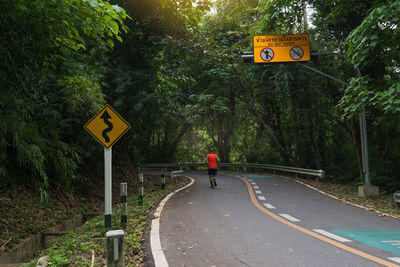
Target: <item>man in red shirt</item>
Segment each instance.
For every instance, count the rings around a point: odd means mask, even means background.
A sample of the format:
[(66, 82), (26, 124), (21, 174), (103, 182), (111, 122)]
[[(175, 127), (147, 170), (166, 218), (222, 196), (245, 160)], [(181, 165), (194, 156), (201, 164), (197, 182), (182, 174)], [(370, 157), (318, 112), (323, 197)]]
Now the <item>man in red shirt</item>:
[(220, 160), (216, 154), (214, 153), (214, 149), (211, 149), (210, 152), (205, 159), (208, 165), (208, 171), (209, 179), (211, 186), (211, 188), (214, 188), (214, 186), (217, 186), (216, 179), (215, 181), (215, 177), (217, 174), (217, 162), (221, 161)]

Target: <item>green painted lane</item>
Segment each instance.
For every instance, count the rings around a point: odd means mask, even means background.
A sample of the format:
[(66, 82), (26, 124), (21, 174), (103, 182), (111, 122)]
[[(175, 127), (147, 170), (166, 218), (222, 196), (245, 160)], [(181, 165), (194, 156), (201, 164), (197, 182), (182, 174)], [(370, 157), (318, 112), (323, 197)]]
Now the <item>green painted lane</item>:
[(329, 230), (332, 232), (351, 239), (355, 240), (362, 243), (382, 250), (388, 252), (392, 253), (396, 255), (400, 255), (400, 230)]

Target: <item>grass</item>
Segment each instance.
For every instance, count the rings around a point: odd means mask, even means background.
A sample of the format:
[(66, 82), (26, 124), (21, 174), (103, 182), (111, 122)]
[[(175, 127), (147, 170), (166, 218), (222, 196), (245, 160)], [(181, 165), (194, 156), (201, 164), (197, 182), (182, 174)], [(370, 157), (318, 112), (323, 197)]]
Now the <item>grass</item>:
[(75, 214), (80, 214), (93, 212), (93, 206), (85, 199), (77, 199), (67, 194), (58, 192), (54, 193), (54, 201), (46, 204), (41, 203), (38, 194), (24, 187), (15, 187), (1, 193), (0, 202), (0, 253), (7, 251), (18, 243), (23, 239), (39, 232), (49, 227), (71, 218)]
[[(97, 266), (105, 266), (106, 262), (105, 241), (106, 243), (105, 235), (108, 229), (104, 229), (104, 218), (102, 214), (87, 222), (83, 225), (52, 241), (50, 247), (39, 254), (48, 256), (48, 266), (55, 266), (59, 267), (66, 266)], [(138, 197), (134, 196), (128, 197), (127, 204), (128, 202), (128, 223), (125, 230), (125, 266), (140, 266), (144, 260), (144, 253), (142, 247), (145, 232), (150, 229), (148, 222), (149, 214), (162, 197), (177, 187), (174, 182), (168, 184), (165, 190), (158, 189), (145, 195), (142, 206)], [(120, 222), (120, 210), (119, 205), (114, 205), (113, 214), (113, 229), (122, 229)], [(24, 265), (27, 267), (34, 267), (39, 259), (35, 259)], [(94, 261), (91, 260), (94, 255)]]
[(302, 182), (308, 184), (314, 187), (331, 195), (335, 196), (344, 201), (347, 201), (359, 205), (363, 206), (368, 209), (372, 211), (376, 211), (379, 215), (383, 216), (387, 216), (400, 217), (400, 209), (395, 205), (392, 194), (382, 194), (378, 196), (372, 197), (362, 198), (358, 196), (358, 190), (357, 186), (353, 185), (336, 184), (329, 181), (325, 181), (317, 182), (313, 180), (297, 178)]
[[(50, 205), (42, 206), (39, 200), (21, 189), (16, 189), (21, 198), (13, 199), (14, 206), (11, 201), (12, 194), (6, 195), (0, 199), (0, 206), (2, 213), (0, 217), (0, 226), (6, 230), (1, 232), (1, 240), (12, 240), (2, 246), (13, 246), (17, 241), (31, 233), (36, 233), (52, 224), (68, 219), (74, 214), (91, 211), (90, 204), (84, 199), (78, 200), (72, 200), (67, 197), (59, 199)], [(106, 262), (105, 247), (105, 237), (104, 218), (101, 214), (78, 228), (52, 241), (50, 247), (40, 252), (40, 256), (48, 256), (49, 266), (93, 266), (105, 266)], [(128, 222), (125, 232), (125, 260), (126, 266), (142, 266), (145, 257), (142, 246), (144, 235), (150, 228), (148, 224), (149, 215), (162, 197), (184, 183), (182, 179), (177, 186), (173, 182), (168, 184), (166, 190), (159, 189), (159, 176), (153, 180), (147, 179), (147, 193), (142, 206), (137, 196), (128, 197)], [(318, 182), (307, 179), (297, 179), (303, 182), (346, 201), (361, 205), (382, 215), (400, 216), (400, 210), (394, 203), (391, 195), (382, 195), (377, 197), (363, 198), (358, 197), (356, 186), (336, 184), (325, 181)], [(122, 227), (120, 224), (119, 205), (114, 204), (113, 215), (113, 229), (118, 229)], [(25, 266), (35, 266), (39, 257), (24, 265)], [(14, 214), (16, 210), (26, 210), (23, 215)], [(3, 214), (9, 215), (5, 221)]]

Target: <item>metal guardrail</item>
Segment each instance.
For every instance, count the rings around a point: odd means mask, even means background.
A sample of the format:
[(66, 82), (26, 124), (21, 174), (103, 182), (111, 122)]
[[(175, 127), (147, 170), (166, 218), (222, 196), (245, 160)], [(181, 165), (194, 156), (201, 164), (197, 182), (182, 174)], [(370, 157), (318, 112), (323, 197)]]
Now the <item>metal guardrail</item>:
[[(261, 164), (245, 163), (220, 163), (219, 166), (222, 167), (228, 167), (249, 168), (262, 169), (280, 171), (306, 175), (315, 176), (320, 178), (324, 178), (325, 170), (318, 170), (301, 168), (291, 167), (276, 165)], [(175, 168), (182, 169), (192, 167), (206, 167), (207, 165), (203, 163), (152, 163), (150, 164), (144, 164), (140, 167), (144, 169), (149, 168), (155, 168), (170, 169)]]
[(162, 166), (153, 166), (151, 167), (140, 167), (138, 170), (139, 173), (144, 174), (148, 174), (146, 175), (153, 174), (163, 174), (168, 175), (172, 178), (176, 177), (181, 176), (183, 175), (183, 171), (182, 169), (176, 170), (171, 170), (171, 168), (169, 168)]
[(175, 183), (177, 183), (177, 177), (182, 177), (183, 175), (183, 171), (181, 168), (178, 170), (171, 170), (171, 169), (164, 166), (151, 166), (149, 167), (140, 167), (138, 170), (140, 183), (141, 185), (141, 199), (143, 199), (144, 191), (143, 185), (144, 179), (144, 175), (161, 175), (161, 186), (164, 190), (165, 188), (166, 183), (166, 179), (165, 177), (169, 175), (171, 178), (175, 178)]
[(171, 178), (179, 177), (183, 175), (183, 170), (179, 170), (177, 171), (171, 171), (170, 174)]

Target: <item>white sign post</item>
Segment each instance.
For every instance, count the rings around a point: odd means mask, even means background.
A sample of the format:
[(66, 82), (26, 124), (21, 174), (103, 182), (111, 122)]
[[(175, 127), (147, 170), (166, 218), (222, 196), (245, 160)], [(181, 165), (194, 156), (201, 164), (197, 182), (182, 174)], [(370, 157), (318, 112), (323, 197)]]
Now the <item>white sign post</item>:
[(105, 228), (112, 228), (112, 146), (124, 133), (130, 129), (130, 125), (109, 105), (105, 105), (91, 120), (86, 123), (84, 127), (97, 141), (103, 145), (104, 149), (104, 156), (105, 200), (105, 216), (104, 214)]
[(108, 148), (110, 149), (104, 148), (104, 169), (105, 177), (104, 175), (105, 181), (105, 214), (104, 216), (105, 228), (112, 228), (112, 147)]

